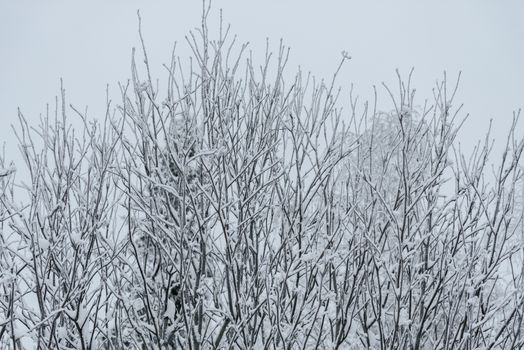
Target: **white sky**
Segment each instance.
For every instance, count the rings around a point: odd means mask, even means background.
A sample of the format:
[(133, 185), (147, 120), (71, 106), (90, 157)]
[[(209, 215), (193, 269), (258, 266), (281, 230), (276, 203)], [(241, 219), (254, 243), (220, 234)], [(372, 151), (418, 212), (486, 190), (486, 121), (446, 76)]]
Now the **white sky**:
[[(346, 50), (353, 58), (345, 67), (338, 83), (345, 86), (355, 83), (355, 92), (365, 99), (372, 97), (372, 86), (385, 81), (395, 88), (395, 68), (407, 75), (411, 67), (415, 68), (414, 82), (419, 104), (431, 96), (431, 89), (446, 69), (450, 81), (462, 70), (462, 83), (456, 101), (465, 103), (464, 111), (472, 114), (461, 137), (462, 144), (471, 144), (483, 136), (490, 119), (494, 120), (494, 136), (500, 138), (509, 126), (513, 111), (524, 106), (524, 1), (404, 1), (328, 1), (268, 0), (262, 1), (214, 0), (210, 26), (211, 33), (218, 29), (218, 9), (223, 8), (225, 22), (231, 24), (240, 41), (250, 41), (252, 50), (263, 50), (267, 36), (273, 48), (277, 49), (280, 38), (292, 49), (288, 72), (294, 71), (298, 65), (320, 77), (330, 78), (340, 59), (342, 50)], [(110, 93), (118, 101), (118, 81), (125, 82), (130, 75), (131, 47), (139, 46), (136, 10), (140, 8), (143, 21), (143, 30), (150, 60), (158, 78), (163, 78), (161, 64), (169, 62), (172, 45), (177, 40), (182, 55), (188, 53), (184, 38), (190, 29), (200, 25), (201, 1), (58, 1), (0, 0), (0, 143), (6, 142), (8, 151), (14, 150), (14, 137), (9, 125), (16, 122), (16, 109), (19, 105), (27, 118), (36, 123), (47, 102), (52, 103), (59, 90), (59, 78), (63, 76), (69, 102), (82, 109), (87, 105), (94, 114), (104, 111), (106, 83), (110, 85)], [(15, 154), (9, 153), (7, 159), (17, 159)]]

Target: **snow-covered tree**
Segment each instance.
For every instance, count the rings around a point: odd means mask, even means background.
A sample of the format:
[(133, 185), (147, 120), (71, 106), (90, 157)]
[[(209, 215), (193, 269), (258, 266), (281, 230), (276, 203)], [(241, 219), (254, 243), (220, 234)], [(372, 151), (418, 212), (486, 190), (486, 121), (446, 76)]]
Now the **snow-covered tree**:
[[(409, 81), (400, 84), (399, 97), (392, 97), (393, 111), (357, 113), (353, 98), (350, 111), (342, 110), (334, 80), (321, 82), (299, 71), (292, 79), (284, 72), (289, 51), (281, 46), (275, 58), (268, 52), (260, 67), (223, 31), (212, 40), (205, 15), (201, 29), (188, 37), (193, 56), (187, 66), (175, 55), (168, 66), (165, 92), (154, 82), (143, 41), (143, 67), (133, 58), (131, 83), (121, 86), (122, 100), (115, 109), (108, 100), (108, 112), (101, 122), (90, 122), (88, 116), (66, 105), (64, 92), (54, 114), (48, 114), (35, 129), (21, 115), (18, 136), (28, 178), (16, 183), (14, 169), (0, 158), (0, 348), (79, 349), (362, 349), (507, 349), (524, 347), (524, 301), (522, 213), (522, 156), (524, 141), (517, 136), (518, 117), (513, 123), (503, 155), (490, 154), (490, 136), (466, 159), (454, 141), (463, 123), (446, 80), (436, 86), (433, 102), (418, 108)], [(68, 115), (75, 114), (84, 122), (82, 130), (73, 130)]]

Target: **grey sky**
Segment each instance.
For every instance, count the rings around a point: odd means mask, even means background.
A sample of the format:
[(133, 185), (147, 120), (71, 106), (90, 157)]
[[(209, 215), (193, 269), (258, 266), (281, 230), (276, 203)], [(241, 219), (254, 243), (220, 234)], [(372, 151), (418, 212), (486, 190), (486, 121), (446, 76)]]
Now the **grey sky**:
[[(463, 144), (471, 143), (482, 137), (490, 118), (495, 119), (494, 136), (503, 135), (511, 120), (513, 110), (524, 106), (524, 5), (524, 1), (312, 1), (263, 1), (215, 0), (209, 28), (212, 32), (218, 28), (218, 8), (224, 8), (224, 22), (231, 24), (240, 41), (250, 41), (252, 50), (264, 50), (266, 36), (276, 50), (280, 37), (292, 49), (288, 71), (294, 71), (298, 65), (320, 77), (330, 78), (340, 59), (342, 50), (346, 50), (353, 58), (345, 67), (339, 80), (340, 85), (355, 84), (355, 91), (364, 99), (372, 97), (372, 86), (383, 82), (395, 84), (395, 67), (407, 75), (411, 67), (415, 67), (414, 83), (420, 105), (430, 94), (434, 83), (446, 68), (450, 80), (455, 79), (459, 70), (463, 71), (462, 83), (456, 101), (465, 103), (464, 112), (472, 113), (463, 134)], [(201, 5), (199, 1), (84, 1), (2, 1), (0, 5), (0, 116), (3, 126), (0, 130), (0, 142), (7, 142), (9, 151), (15, 143), (9, 124), (16, 122), (16, 109), (19, 105), (27, 118), (36, 122), (39, 113), (44, 112), (46, 102), (52, 103), (59, 90), (59, 78), (63, 76), (69, 102), (82, 109), (87, 105), (93, 116), (104, 111), (106, 84), (110, 84), (110, 92), (118, 100), (117, 82), (129, 78), (131, 48), (138, 45), (136, 9), (141, 9), (144, 36), (156, 77), (163, 78), (161, 64), (168, 62), (173, 43), (178, 40), (182, 56), (188, 53), (184, 38), (189, 30), (199, 25)]]

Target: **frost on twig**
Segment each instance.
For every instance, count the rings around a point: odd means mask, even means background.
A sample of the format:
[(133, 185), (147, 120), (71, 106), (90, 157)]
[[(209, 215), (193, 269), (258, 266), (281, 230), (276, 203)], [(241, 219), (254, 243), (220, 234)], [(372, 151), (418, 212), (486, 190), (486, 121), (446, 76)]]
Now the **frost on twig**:
[[(96, 121), (74, 108), (68, 108), (63, 87), (54, 113), (48, 112), (39, 125), (32, 125), (21, 115), (17, 133), (28, 179), (24, 187), (14, 183), (14, 166), (0, 170), (0, 348), (85, 349), (514, 349), (524, 347), (524, 272), (523, 265), (522, 156), (524, 142), (518, 134), (518, 114), (509, 133), (503, 154), (492, 154), (489, 134), (469, 157), (460, 152), (456, 138), (464, 122), (453, 101), (456, 88), (446, 79), (436, 85), (432, 102), (417, 108), (411, 77), (399, 78), (399, 91), (385, 90), (391, 97), (391, 112), (381, 112), (366, 103), (362, 113), (352, 93), (346, 110), (335, 86), (337, 73), (329, 85), (299, 72), (290, 80), (285, 70), (289, 52), (282, 45), (274, 56), (268, 52), (261, 64), (246, 56), (246, 45), (236, 46), (227, 28), (221, 26), (214, 40), (207, 26), (208, 6), (204, 6), (202, 27), (186, 37), (193, 54), (188, 64), (173, 54), (164, 85), (153, 81), (148, 60), (141, 66), (133, 55), (131, 84), (121, 86), (121, 106), (113, 108), (108, 97), (106, 117)], [(70, 114), (82, 121), (82, 128), (73, 129)], [(15, 198), (22, 209), (13, 210)]]
[(6, 177), (16, 172), (16, 167), (12, 166), (5, 168), (0, 168), (0, 177)]

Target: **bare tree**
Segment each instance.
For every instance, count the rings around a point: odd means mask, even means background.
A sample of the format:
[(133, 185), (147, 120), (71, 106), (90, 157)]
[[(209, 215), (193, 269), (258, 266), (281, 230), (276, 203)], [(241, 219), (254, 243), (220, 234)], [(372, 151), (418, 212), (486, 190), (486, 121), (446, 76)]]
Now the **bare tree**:
[[(376, 110), (376, 99), (361, 110), (352, 94), (349, 112), (341, 109), (335, 79), (348, 56), (344, 54), (331, 81), (320, 81), (299, 71), (292, 79), (284, 73), (289, 51), (281, 45), (275, 57), (268, 51), (260, 67), (247, 53), (245, 45), (238, 45), (221, 23), (217, 39), (211, 38), (207, 25), (208, 7), (204, 7), (202, 26), (187, 38), (194, 55), (186, 63), (174, 54), (166, 67), (167, 88), (162, 92), (152, 76), (141, 30), (142, 53), (133, 53), (131, 82), (121, 86), (121, 104), (114, 109), (108, 98), (106, 115), (99, 123), (66, 103), (64, 90), (53, 115), (46, 114), (38, 128), (32, 128), (20, 112), (19, 142), (30, 182), (15, 187), (13, 169), (0, 160), (1, 279), (0, 320), (0, 346), (8, 348), (69, 349), (154, 349), (177, 348), (200, 349), (407, 349), (506, 349), (523, 347), (524, 298), (522, 220), (519, 198), (524, 141), (517, 136), (518, 117), (516, 113), (502, 156), (492, 155), (489, 133), (468, 159), (457, 146), (456, 137), (464, 122), (446, 77), (435, 87), (432, 101), (417, 109), (410, 79), (399, 79), (398, 93), (387, 88), (394, 109), (387, 113)], [(83, 123), (79, 131), (71, 127), (70, 114)], [(144, 58), (144, 65), (137, 65), (135, 55)], [(490, 159), (498, 161), (491, 174)], [(16, 195), (27, 197), (19, 205)]]

